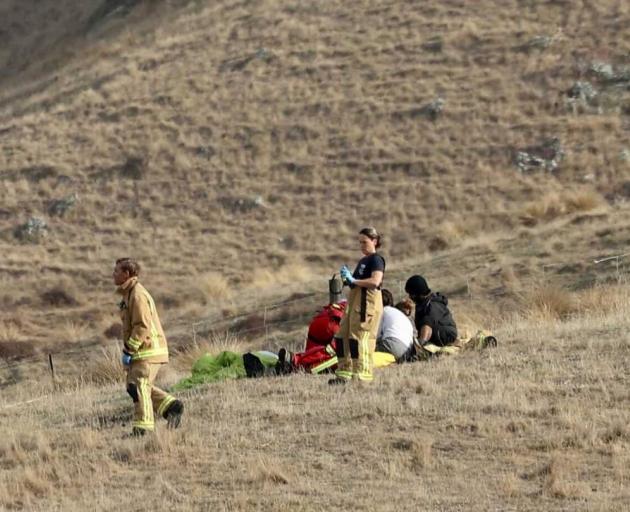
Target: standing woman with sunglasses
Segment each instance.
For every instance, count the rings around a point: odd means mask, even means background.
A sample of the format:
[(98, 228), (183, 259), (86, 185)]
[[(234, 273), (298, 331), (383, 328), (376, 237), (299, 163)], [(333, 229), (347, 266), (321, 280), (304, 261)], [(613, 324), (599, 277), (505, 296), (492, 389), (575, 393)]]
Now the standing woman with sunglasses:
[(341, 278), (350, 288), (348, 303), (336, 338), (338, 365), (335, 378), (328, 381), (330, 385), (345, 384), (353, 378), (368, 382), (373, 381), (373, 358), (379, 326), (383, 310), (381, 291), (385, 268), (385, 259), (376, 251), (381, 245), (381, 236), (372, 226), (360, 230), (358, 240), (362, 256), (353, 273), (344, 265), (340, 271)]

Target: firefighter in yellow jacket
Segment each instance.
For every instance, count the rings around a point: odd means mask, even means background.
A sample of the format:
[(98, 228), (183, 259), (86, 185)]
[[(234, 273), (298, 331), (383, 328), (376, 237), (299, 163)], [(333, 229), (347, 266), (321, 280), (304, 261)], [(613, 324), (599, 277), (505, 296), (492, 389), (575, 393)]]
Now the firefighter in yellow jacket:
[(154, 412), (167, 420), (167, 425), (171, 428), (177, 428), (180, 424), (183, 411), (183, 403), (164, 391), (153, 385), (161, 366), (168, 362), (168, 351), (167, 342), (157, 312), (153, 298), (138, 280), (140, 266), (134, 259), (123, 258), (116, 261), (113, 278), (122, 299), (119, 305), (122, 323), (122, 333), (124, 345), (122, 362), (127, 371), (127, 391), (134, 403), (134, 410), (132, 436), (141, 436), (154, 429)]
[(335, 378), (328, 381), (332, 385), (344, 384), (353, 379), (368, 382), (373, 381), (373, 358), (378, 330), (383, 311), (383, 305), (381, 291), (385, 269), (385, 260), (377, 251), (381, 244), (381, 236), (372, 226), (359, 231), (359, 245), (363, 255), (353, 273), (344, 265), (339, 272), (343, 282), (351, 288), (345, 312), (339, 330), (335, 336), (337, 349), (338, 365)]

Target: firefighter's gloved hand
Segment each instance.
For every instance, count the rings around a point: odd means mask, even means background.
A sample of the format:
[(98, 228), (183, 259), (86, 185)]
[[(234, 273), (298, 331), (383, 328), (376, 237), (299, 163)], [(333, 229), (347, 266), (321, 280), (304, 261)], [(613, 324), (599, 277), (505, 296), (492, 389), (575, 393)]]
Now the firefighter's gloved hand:
[(124, 367), (125, 366), (130, 366), (132, 361), (132, 357), (130, 354), (126, 353), (123, 352), (121, 361)]
[(354, 283), (355, 279), (352, 275), (351, 271), (349, 269), (346, 265), (343, 265), (340, 270), (340, 275), (343, 282), (347, 284), (351, 284)]

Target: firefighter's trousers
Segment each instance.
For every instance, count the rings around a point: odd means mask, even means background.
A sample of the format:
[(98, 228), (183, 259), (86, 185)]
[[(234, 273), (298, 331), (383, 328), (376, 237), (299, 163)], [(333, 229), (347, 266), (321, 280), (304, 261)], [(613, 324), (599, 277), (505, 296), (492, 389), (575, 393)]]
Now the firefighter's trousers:
[(175, 399), (173, 396), (158, 388), (153, 385), (162, 363), (152, 363), (140, 360), (141, 361), (133, 361), (127, 372), (127, 391), (131, 397), (134, 403), (133, 427), (151, 431), (155, 428), (154, 413), (163, 416)]
[(336, 372), (337, 377), (348, 380), (354, 378), (364, 381), (373, 381), (373, 357), (379, 325), (383, 311), (382, 298), (380, 289), (368, 289), (354, 286), (351, 290), (344, 316), (341, 322), (340, 329), (335, 336), (337, 343), (338, 368)]

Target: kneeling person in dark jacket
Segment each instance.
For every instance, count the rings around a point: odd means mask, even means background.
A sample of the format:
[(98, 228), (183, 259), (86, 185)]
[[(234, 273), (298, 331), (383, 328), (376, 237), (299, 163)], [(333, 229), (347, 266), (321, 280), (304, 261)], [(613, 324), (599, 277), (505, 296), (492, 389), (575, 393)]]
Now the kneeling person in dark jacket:
[(457, 328), (448, 306), (448, 299), (440, 293), (433, 293), (424, 278), (419, 275), (414, 275), (406, 281), (405, 290), (416, 305), (415, 310), (415, 323), (418, 333), (418, 344), (422, 346), (430, 344), (441, 347), (453, 344), (457, 338)]

